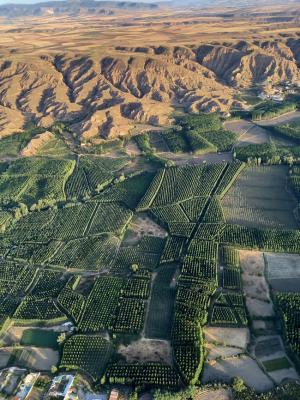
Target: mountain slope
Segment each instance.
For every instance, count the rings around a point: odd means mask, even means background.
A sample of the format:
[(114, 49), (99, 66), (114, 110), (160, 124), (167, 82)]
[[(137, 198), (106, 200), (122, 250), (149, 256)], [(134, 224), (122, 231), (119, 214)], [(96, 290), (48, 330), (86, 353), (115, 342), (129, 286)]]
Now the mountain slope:
[(81, 138), (95, 139), (126, 135), (136, 124), (165, 125), (169, 123), (172, 110), (180, 105), (191, 112), (206, 111), (228, 112), (233, 105), (241, 105), (233, 99), (238, 90), (270, 80), (274, 83), (287, 81), (300, 82), (300, 39), (284, 39), (284, 40), (253, 42), (240, 41), (228, 44), (203, 44), (199, 46), (154, 46), (142, 48), (132, 48), (120, 46), (106, 55), (105, 53), (89, 55), (67, 53), (39, 56), (32, 56), (28, 61), (5, 58), (0, 66), (0, 127), (2, 136), (22, 129), (25, 120), (33, 120), (41, 126), (48, 127), (56, 121), (73, 121), (73, 128)]

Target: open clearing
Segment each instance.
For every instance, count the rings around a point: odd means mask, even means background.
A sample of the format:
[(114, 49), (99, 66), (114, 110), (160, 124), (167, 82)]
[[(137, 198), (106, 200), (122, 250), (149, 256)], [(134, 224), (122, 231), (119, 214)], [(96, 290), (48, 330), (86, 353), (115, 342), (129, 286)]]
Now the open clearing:
[(59, 352), (51, 349), (45, 348), (31, 347), (27, 346), (25, 347), (21, 347), (16, 350), (16, 364), (20, 366), (39, 371), (50, 371), (52, 366), (57, 364), (59, 360)]
[(245, 169), (240, 175), (235, 183), (222, 200), (222, 205), (225, 217), (228, 223), (260, 228), (297, 229), (299, 225), (294, 216), (294, 210), (297, 206), (297, 203), (291, 194), (287, 191), (287, 181), (288, 167), (282, 166), (262, 166), (260, 167), (250, 167)]
[(230, 389), (219, 389), (213, 390), (215, 389), (209, 389), (211, 390), (204, 389), (202, 393), (202, 391), (198, 394), (196, 395), (195, 400), (231, 400), (232, 398), (232, 394)]
[(140, 362), (138, 363), (153, 362), (159, 362), (167, 364), (172, 365), (172, 352), (170, 344), (168, 341), (146, 339), (143, 339), (133, 342), (127, 346), (123, 345), (120, 345), (117, 352), (125, 357), (128, 363), (133, 363)]
[(212, 343), (208, 343), (206, 346), (207, 354), (207, 360), (214, 360), (219, 358), (223, 358), (232, 357), (240, 354), (244, 351), (241, 349), (234, 347), (218, 345)]
[(145, 213), (141, 213), (137, 215), (136, 215), (132, 221), (130, 225), (131, 230), (135, 233), (137, 239), (139, 239), (143, 237), (144, 236), (151, 236), (162, 237), (162, 238), (166, 237), (167, 233), (161, 226), (157, 224), (150, 218)]
[(225, 360), (211, 361), (205, 364), (202, 381), (203, 383), (207, 383), (216, 381), (231, 382), (234, 377), (241, 377), (248, 386), (259, 392), (267, 391), (273, 387), (273, 383), (269, 377), (264, 373), (253, 359), (246, 355), (242, 355), (238, 357), (226, 358)]
[(250, 334), (248, 328), (233, 328), (205, 327), (204, 330), (205, 338), (208, 343), (218, 343), (224, 346), (228, 346), (235, 347), (241, 349), (246, 349), (248, 343), (250, 339)]
[(273, 305), (270, 296), (269, 287), (264, 275), (265, 267), (263, 252), (243, 250), (239, 252), (240, 256), (242, 275), (243, 286), (246, 297), (246, 306), (251, 317), (258, 318), (273, 317), (274, 315)]

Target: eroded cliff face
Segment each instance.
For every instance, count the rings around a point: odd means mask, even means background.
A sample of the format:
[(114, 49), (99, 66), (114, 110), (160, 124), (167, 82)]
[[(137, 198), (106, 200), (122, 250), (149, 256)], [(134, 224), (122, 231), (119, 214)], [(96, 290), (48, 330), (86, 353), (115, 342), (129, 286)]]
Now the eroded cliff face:
[(25, 122), (32, 119), (42, 126), (48, 127), (56, 121), (72, 121), (75, 133), (84, 138), (107, 138), (127, 134), (135, 124), (166, 125), (170, 122), (170, 116), (174, 107), (183, 106), (191, 112), (206, 111), (216, 111), (227, 112), (235, 102), (234, 95), (238, 89), (250, 87), (254, 84), (263, 82), (270, 78), (273, 83), (288, 81), (300, 82), (300, 39), (293, 38), (282, 41), (246, 42), (245, 41), (227, 44), (205, 44), (190, 47), (176, 46), (139, 47), (135, 48), (121, 47), (112, 50), (106, 55), (89, 55), (65, 53), (31, 57), (29, 62), (21, 59), (3, 59), (0, 64), (0, 128), (2, 137), (21, 130)]

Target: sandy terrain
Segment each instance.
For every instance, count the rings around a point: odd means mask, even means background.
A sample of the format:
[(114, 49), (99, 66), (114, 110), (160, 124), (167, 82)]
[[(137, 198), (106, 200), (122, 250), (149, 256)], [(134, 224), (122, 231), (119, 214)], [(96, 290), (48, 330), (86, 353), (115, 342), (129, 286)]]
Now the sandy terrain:
[(144, 236), (152, 236), (161, 237), (163, 238), (167, 236), (167, 232), (159, 225), (157, 224), (145, 214), (144, 213), (140, 213), (134, 217), (130, 225), (130, 229), (134, 232), (137, 238), (138, 239), (139, 239)]
[(262, 275), (264, 272), (264, 264), (263, 253), (256, 251), (247, 250), (243, 250), (239, 252), (241, 264), (242, 264), (243, 273), (247, 274), (248, 275)]
[(118, 349), (118, 353), (122, 354), (126, 359), (126, 361), (130, 363), (139, 362), (162, 362), (167, 364), (172, 365), (172, 352), (171, 347), (169, 342), (161, 340), (141, 339), (141, 340), (134, 342), (127, 346), (121, 344)]
[(216, 345), (212, 343), (208, 343), (206, 346), (207, 354), (207, 360), (214, 360), (220, 358), (225, 358), (235, 356), (240, 354), (243, 353), (243, 349), (240, 349), (236, 347), (235, 347)]
[(22, 337), (24, 331), (28, 329), (28, 327), (25, 327), (11, 326), (5, 333), (2, 339), (0, 340), (2, 341), (4, 346), (10, 346), (16, 343), (20, 343), (20, 341)]
[(52, 366), (57, 364), (59, 360), (59, 355), (58, 351), (55, 351), (51, 349), (46, 348), (28, 347), (22, 347), (23, 351), (18, 360), (20, 363), (28, 368), (30, 368), (41, 371), (50, 371)]
[(274, 314), (273, 304), (270, 297), (269, 287), (264, 275), (265, 267), (264, 257), (263, 252), (243, 250), (238, 253), (240, 253), (243, 287), (246, 298), (246, 306), (251, 317), (256, 318), (272, 317)]
[(254, 360), (248, 356), (242, 355), (243, 356), (228, 358), (225, 360), (212, 361), (205, 364), (202, 382), (205, 383), (216, 381), (231, 382), (234, 377), (241, 377), (247, 385), (259, 392), (267, 391), (273, 387), (273, 383), (260, 368)]
[(31, 139), (29, 143), (24, 148), (21, 152), (21, 155), (29, 157), (30, 156), (34, 156), (38, 151), (41, 148), (47, 143), (51, 141), (55, 138), (54, 134), (48, 131), (47, 131), (38, 135)]
[(246, 300), (246, 305), (249, 313), (253, 318), (257, 317), (257, 318), (261, 317), (262, 318), (267, 317), (271, 317), (275, 315), (272, 302), (268, 302), (253, 298), (247, 297)]
[(196, 395), (195, 400), (230, 400), (232, 399), (232, 395), (230, 389), (215, 389), (217, 390), (210, 389), (212, 390), (208, 390), (200, 391), (200, 393)]
[(225, 346), (229, 346), (236, 347), (242, 349), (246, 349), (248, 343), (250, 339), (250, 334), (248, 328), (229, 328), (209, 327), (205, 327), (204, 330), (205, 338), (208, 343), (219, 343)]

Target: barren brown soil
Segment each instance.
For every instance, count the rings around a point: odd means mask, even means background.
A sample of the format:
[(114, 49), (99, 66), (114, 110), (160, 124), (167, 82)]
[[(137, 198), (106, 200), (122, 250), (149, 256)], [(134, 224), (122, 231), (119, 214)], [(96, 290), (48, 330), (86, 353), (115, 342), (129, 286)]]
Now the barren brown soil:
[(233, 9), (193, 10), (164, 9), (132, 12), (126, 11), (112, 15), (44, 16), (9, 20), (0, 19), (0, 132), (2, 136), (21, 131), (26, 121), (33, 120), (40, 125), (49, 127), (56, 121), (69, 120), (80, 140), (95, 143), (101, 138), (124, 135), (147, 126), (166, 126), (172, 122), (172, 113), (178, 106), (190, 112), (207, 111), (227, 112), (232, 106), (243, 106), (235, 96), (240, 89), (263, 83), (268, 80), (275, 84), (287, 80), (299, 82), (300, 44), (297, 19), (299, 6), (294, 5), (287, 7), (273, 7), (272, 12), (266, 7), (238, 11)]

